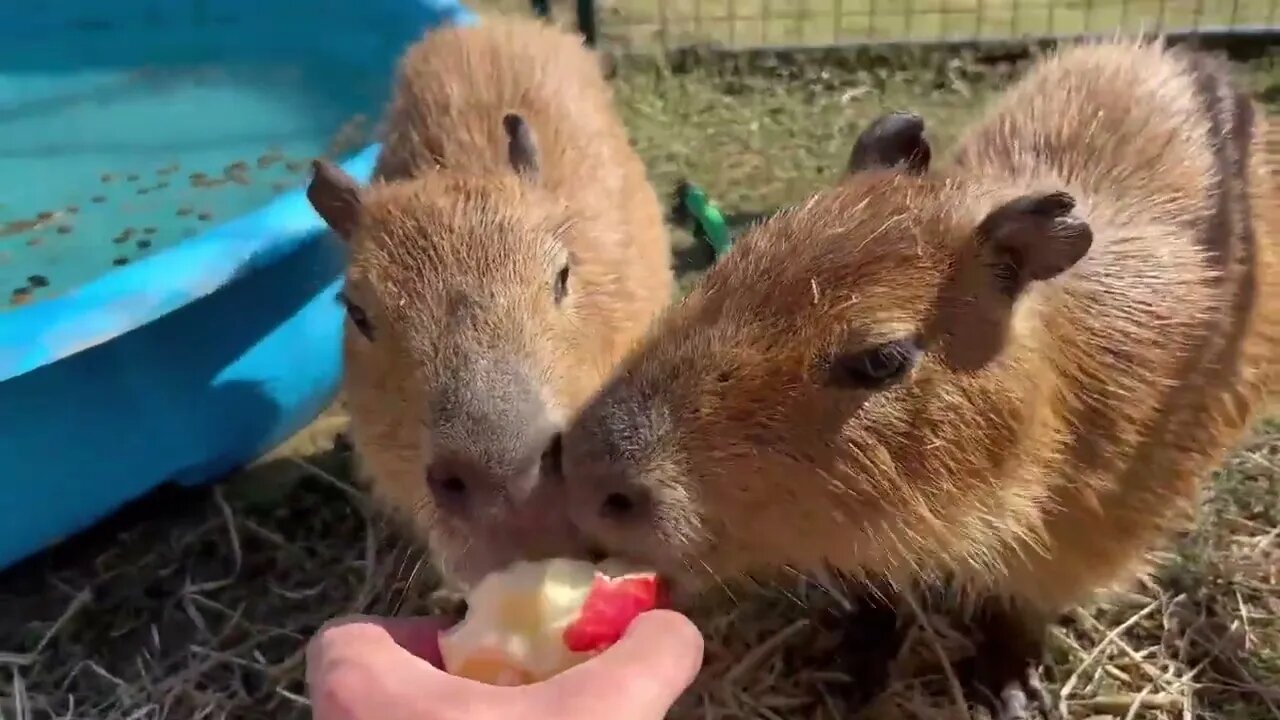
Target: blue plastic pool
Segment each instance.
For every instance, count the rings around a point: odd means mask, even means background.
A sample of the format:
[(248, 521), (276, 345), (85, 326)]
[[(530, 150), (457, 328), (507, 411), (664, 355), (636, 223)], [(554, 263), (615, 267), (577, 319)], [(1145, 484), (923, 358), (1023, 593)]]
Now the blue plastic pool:
[(164, 481), (201, 482), (235, 468), (304, 426), (331, 400), (339, 379), (341, 311), (334, 298), (341, 276), (343, 256), (301, 194), (312, 156), (339, 158), (353, 175), (367, 179), (377, 148), (369, 143), (401, 49), (431, 26), (474, 22), (474, 15), (452, 0), (61, 0), (55, 3), (0, 3), (0, 568), (79, 530)]

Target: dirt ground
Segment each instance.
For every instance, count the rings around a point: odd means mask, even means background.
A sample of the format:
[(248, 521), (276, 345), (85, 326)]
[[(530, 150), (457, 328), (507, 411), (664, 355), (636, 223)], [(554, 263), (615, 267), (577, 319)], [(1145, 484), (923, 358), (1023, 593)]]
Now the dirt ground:
[[(303, 643), (322, 621), (342, 613), (421, 610), (433, 581), (416, 552), (385, 523), (352, 483), (340, 408), (256, 466), (209, 488), (164, 493), (125, 512), (88, 535), (0, 576), (0, 718), (307, 718), (301, 658)], [(1080, 610), (1053, 634), (1051, 675), (1063, 692), (1063, 705), (1072, 718), (1280, 718), (1280, 422), (1266, 422), (1209, 484), (1201, 524), (1166, 553), (1159, 574), (1108, 602)], [(861, 123), (886, 109), (911, 108), (925, 114), (937, 143), (944, 146), (1011, 69), (979, 70), (961, 58), (927, 67), (854, 72), (786, 65), (753, 74), (625, 66), (617, 78), (619, 97), (634, 138), (663, 193), (685, 176), (701, 184), (730, 213), (763, 211), (797, 199), (832, 179)], [(857, 681), (842, 674), (828, 631), (845, 602), (838, 586), (824, 591), (796, 580), (762, 592), (736, 591), (733, 598), (711, 598), (701, 620), (708, 636), (707, 670), (675, 711), (678, 718), (842, 718), (842, 689)], [(911, 638), (896, 664), (892, 690), (867, 712), (871, 718), (961, 718), (947, 661), (964, 657), (966, 642), (927, 609), (911, 619)], [(1275, 104), (1280, 74), (1261, 64), (1246, 71), (1263, 98)], [(687, 284), (707, 257), (681, 237), (676, 257)]]

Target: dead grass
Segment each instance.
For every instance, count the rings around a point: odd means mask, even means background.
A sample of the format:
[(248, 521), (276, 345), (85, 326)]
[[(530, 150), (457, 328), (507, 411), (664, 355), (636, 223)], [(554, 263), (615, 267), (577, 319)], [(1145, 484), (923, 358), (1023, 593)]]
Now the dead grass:
[[(418, 555), (400, 542), (351, 484), (346, 448), (330, 449), (344, 422), (339, 408), (257, 466), (215, 487), (167, 494), (0, 578), (0, 718), (307, 718), (300, 649), (324, 620), (347, 612), (389, 612), (406, 596), (405, 612), (422, 611), (434, 579), (416, 569)], [(1076, 612), (1072, 622), (1055, 630), (1051, 672), (1070, 718), (1280, 718), (1280, 423), (1262, 423), (1255, 437), (1218, 473), (1205, 497), (1203, 521), (1170, 550), (1158, 576), (1105, 603)], [(618, 88), (633, 134), (663, 191), (682, 175), (701, 183), (731, 212), (761, 211), (792, 200), (827, 181), (845, 157), (855, 126), (887, 107), (910, 107), (924, 112), (941, 144), (950, 139), (991, 86), (990, 77), (959, 62), (928, 69), (835, 74), (820, 68), (785, 68), (768, 77), (624, 70)], [(769, 592), (710, 599), (699, 619), (708, 636), (707, 670), (673, 713), (676, 718), (842, 718), (841, 687), (858, 681), (842, 674), (830, 633), (844, 602), (837, 582), (830, 591), (796, 580)], [(967, 642), (945, 619), (923, 606), (895, 668), (893, 688), (868, 713), (869, 718), (963, 718), (947, 668), (967, 653)], [(684, 241), (677, 252), (687, 277), (706, 259)], [(1271, 71), (1262, 67), (1252, 77), (1269, 93)]]

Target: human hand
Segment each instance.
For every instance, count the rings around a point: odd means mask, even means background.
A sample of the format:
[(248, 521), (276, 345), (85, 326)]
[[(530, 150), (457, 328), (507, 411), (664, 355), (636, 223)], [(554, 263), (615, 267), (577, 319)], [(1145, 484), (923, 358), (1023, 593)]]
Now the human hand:
[(569, 720), (660, 720), (694, 679), (702, 663), (703, 639), (694, 625), (682, 615), (669, 611), (651, 611), (638, 616), (622, 639), (605, 652), (546, 681), (522, 687), (495, 687), (447, 674), (443, 669), (436, 637), (447, 625), (440, 618), (382, 618), (355, 616), (332, 621), (321, 628), (308, 645), (306, 675), (315, 720), (507, 720), (514, 718)]

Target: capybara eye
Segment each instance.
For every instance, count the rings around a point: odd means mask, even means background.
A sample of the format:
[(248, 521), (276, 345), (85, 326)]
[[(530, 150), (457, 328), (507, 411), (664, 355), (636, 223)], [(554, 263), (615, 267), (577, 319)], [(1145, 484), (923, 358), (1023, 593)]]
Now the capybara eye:
[(363, 309), (351, 301), (349, 297), (344, 293), (339, 293), (338, 299), (344, 306), (346, 310), (348, 318), (361, 334), (369, 341), (373, 342), (373, 327), (367, 315)]
[(554, 282), (553, 289), (555, 301), (558, 304), (562, 302), (567, 295), (568, 291), (568, 283), (570, 272), (570, 268), (567, 262), (557, 273)]
[(902, 339), (852, 353), (838, 353), (831, 359), (829, 371), (829, 382), (838, 387), (862, 389), (877, 389), (888, 385), (902, 378), (915, 365), (920, 353), (917, 343), (910, 339)]

